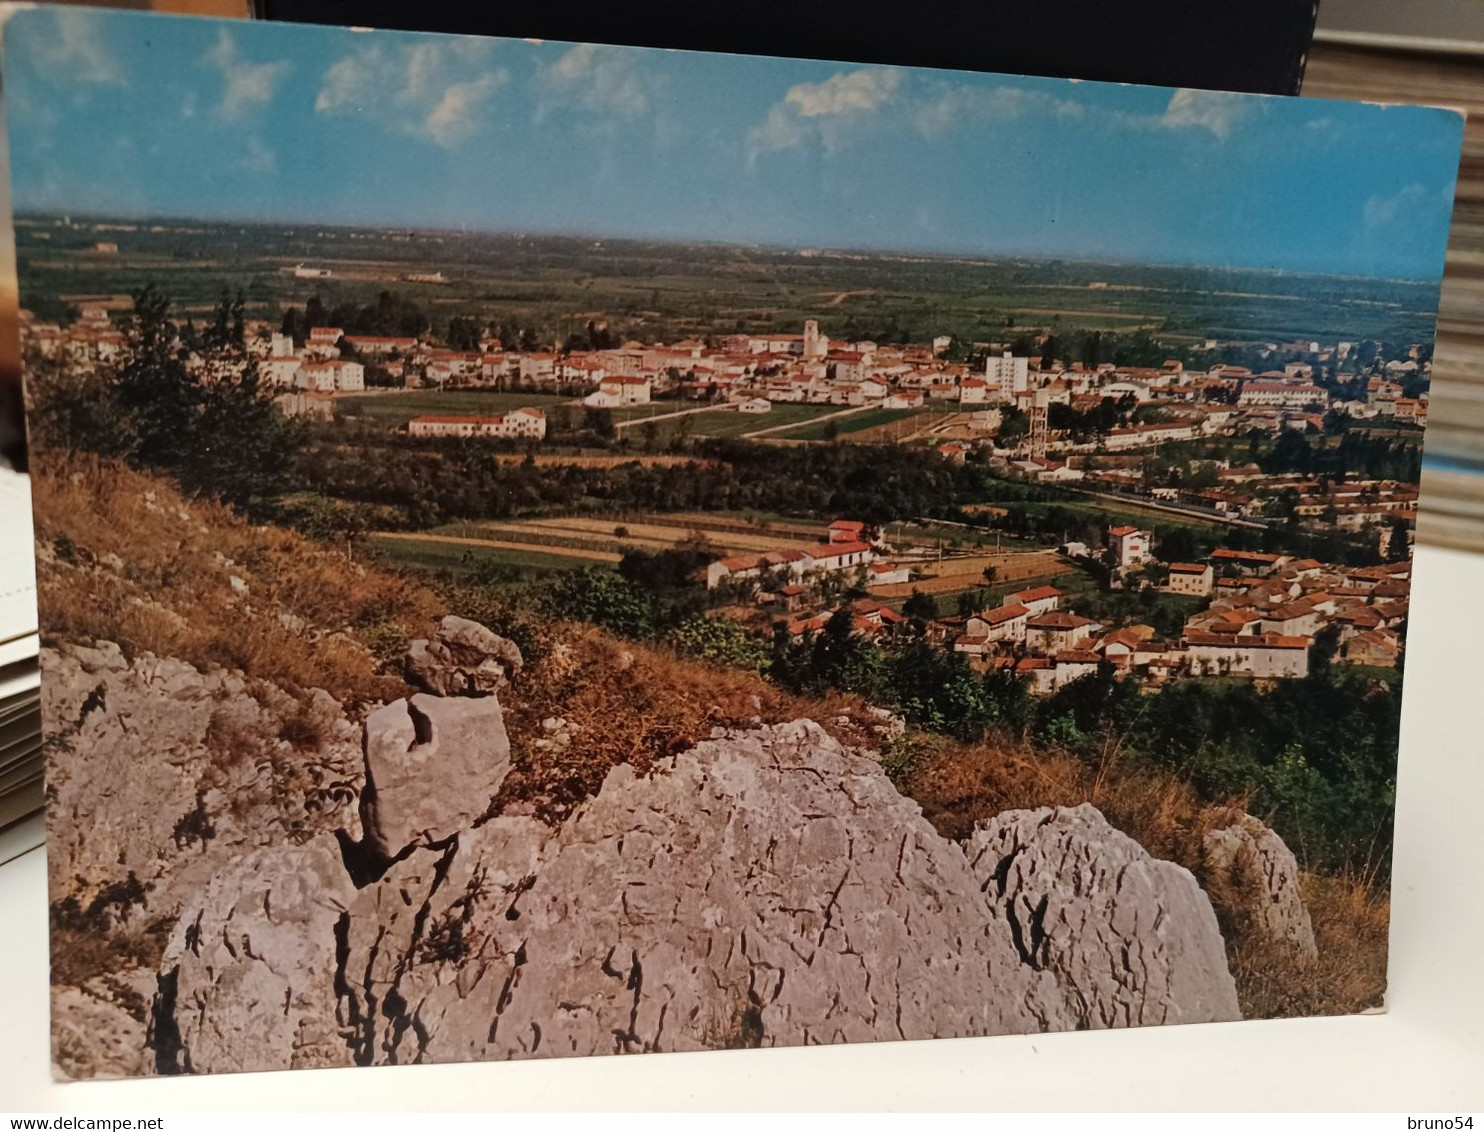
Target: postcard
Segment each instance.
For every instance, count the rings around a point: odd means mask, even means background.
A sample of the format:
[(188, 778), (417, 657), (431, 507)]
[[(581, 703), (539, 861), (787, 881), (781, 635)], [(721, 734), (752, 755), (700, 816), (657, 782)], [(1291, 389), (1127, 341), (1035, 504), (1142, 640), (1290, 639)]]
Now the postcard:
[(1457, 112), (814, 61), (218, 21), (70, 8), (10, 12), (3, 59), (33, 463), (46, 741), (54, 1066), (70, 1079), (943, 1038), (1362, 1012), (1384, 1004), (1393, 806), (1421, 447), (1461, 124)]

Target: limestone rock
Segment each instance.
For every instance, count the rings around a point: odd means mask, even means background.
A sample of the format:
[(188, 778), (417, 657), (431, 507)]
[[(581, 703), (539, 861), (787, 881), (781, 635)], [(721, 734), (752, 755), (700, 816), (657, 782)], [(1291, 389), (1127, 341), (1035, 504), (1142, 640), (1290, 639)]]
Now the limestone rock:
[(1301, 896), (1297, 861), (1282, 839), (1264, 823), (1248, 814), (1241, 814), (1230, 826), (1210, 831), (1204, 839), (1204, 864), (1208, 887), (1238, 904), (1232, 910), (1244, 916), (1270, 941), (1292, 946), (1305, 960), (1317, 959), (1317, 949), (1311, 921)]
[(442, 696), (477, 696), (493, 694), (520, 670), (523, 662), (518, 646), (476, 622), (449, 614), (443, 619), (433, 641), (422, 639), (412, 641), (405, 662), (405, 675), (409, 682), (429, 693)]
[[(376, 1064), (959, 1036), (1238, 1017), (1236, 999), (1211, 908), (1188, 871), (1150, 858), (1091, 809), (1016, 816), (980, 836), (974, 858), (935, 833), (915, 804), (896, 793), (875, 760), (843, 748), (813, 723), (800, 721), (705, 741), (646, 779), (624, 765), (611, 771), (600, 793), (554, 831), (523, 817), (500, 817), (460, 834), (437, 851), (414, 851), (358, 895), (349, 915), (341, 1017), (353, 1022), (357, 1063)], [(1028, 951), (1026, 924), (1007, 915), (1009, 904), (1042, 906), (1046, 930)], [(1009, 860), (1003, 895), (992, 882), (1000, 860)]]
[(146, 1070), (158, 1072), (245, 1071), (351, 1065), (349, 1048), (335, 1019), (336, 928), (355, 895), (334, 840), (321, 836), (307, 845), (251, 852), (216, 875), (174, 930), (163, 957), (149, 1033)]
[[(48, 861), (53, 899), (73, 898), (81, 909), (122, 888), (143, 887), (143, 906), (109, 913), (118, 921), (137, 914), (153, 918), (174, 916), (184, 895), (205, 882), (223, 862), (250, 850), (341, 827), (357, 829), (355, 803), (362, 777), (358, 733), (333, 699), (321, 691), (304, 706), (275, 688), (249, 684), (240, 675), (220, 670), (202, 671), (182, 661), (142, 654), (130, 662), (115, 643), (42, 650), (42, 724), (47, 738)], [(297, 748), (280, 737), (287, 721), (306, 712), (316, 717), (322, 740), (315, 749)]]
[(1081, 1029), (1240, 1019), (1240, 1010), (1215, 913), (1192, 873), (1176, 864), (1152, 858), (1139, 844), (1112, 828), (1092, 805), (1007, 812), (979, 825), (966, 847), (974, 872), (1011, 931), (1016, 951), (1028, 966), (1054, 975)]
[(451, 699), (421, 693), (378, 709), (365, 720), (364, 739), (366, 785), (360, 799), (362, 824), (368, 845), (385, 859), (394, 858), (413, 842), (437, 843), (466, 828), (488, 808), (510, 768), (510, 746), (498, 700), (493, 696)]

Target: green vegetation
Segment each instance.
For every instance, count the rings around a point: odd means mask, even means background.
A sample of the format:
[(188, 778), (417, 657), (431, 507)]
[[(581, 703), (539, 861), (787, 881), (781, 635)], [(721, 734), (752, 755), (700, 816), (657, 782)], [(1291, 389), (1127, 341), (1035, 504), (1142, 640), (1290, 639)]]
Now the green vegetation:
[(336, 400), (337, 415), (363, 417), (369, 420), (399, 425), (417, 416), (435, 414), (462, 415), (497, 415), (522, 407), (544, 408), (567, 403), (571, 399), (549, 394), (457, 389), (431, 389), (376, 394), (343, 396)]
[(279, 471), (299, 448), (303, 430), (277, 412), (272, 393), (245, 347), (243, 300), (223, 294), (205, 331), (190, 333), (198, 348), (199, 364), (189, 365), (190, 348), (177, 342), (177, 326), (170, 319), (171, 302), (150, 285), (133, 294), (134, 315), (122, 325), (127, 347), (126, 360), (111, 375), (53, 362), (34, 370), (30, 384), (33, 406), (29, 425), (37, 448), (73, 449), (122, 459), (135, 467), (167, 471), (195, 492), (243, 506), (280, 489)]
[[(822, 422), (775, 434), (779, 439), (796, 440), (827, 440), (850, 435), (920, 415), (921, 410), (867, 409)], [(831, 407), (834, 412), (840, 412), (839, 407)]]
[[(223, 289), (244, 289), (249, 316), (280, 320), (286, 309), (317, 301), (324, 318), (364, 333), (405, 334), (425, 320), (447, 338), (465, 340), (458, 318), (496, 327), (508, 347), (530, 349), (633, 338), (652, 343), (732, 332), (796, 332), (804, 318), (819, 317), (826, 334), (898, 343), (951, 334), (956, 344), (994, 342), (1023, 347), (1035, 334), (1052, 333), (1056, 353), (1071, 361), (1156, 365), (1206, 337), (1283, 340), (1298, 335), (1326, 340), (1433, 342), (1437, 284), (1169, 266), (892, 255), (875, 257), (751, 247), (470, 233), (387, 231), (349, 228), (167, 222), (109, 234), (121, 251), (105, 265), (84, 259), (96, 235), (47, 223), (48, 240), (38, 241), (22, 216), (17, 241), (21, 292), (41, 317), (56, 317), (87, 295), (123, 295), (151, 282), (175, 295), (184, 313), (208, 313)], [(331, 278), (297, 279), (288, 269), (300, 261), (332, 268)], [(413, 282), (409, 274), (442, 272), (445, 283)]]
[(546, 573), (583, 568), (589, 564), (573, 557), (529, 551), (490, 547), (472, 547), (458, 543), (419, 539), (415, 541), (372, 535), (367, 540), (367, 549), (376, 561), (389, 567), (405, 567), (428, 572), (445, 572), (451, 576), (479, 578), (509, 582), (525, 582), (534, 580)]

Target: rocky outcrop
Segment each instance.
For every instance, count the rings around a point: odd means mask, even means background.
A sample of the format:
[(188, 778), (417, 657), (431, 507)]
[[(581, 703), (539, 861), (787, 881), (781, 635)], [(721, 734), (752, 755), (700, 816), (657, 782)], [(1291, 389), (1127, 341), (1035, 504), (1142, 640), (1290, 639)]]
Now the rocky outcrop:
[(1095, 808), (1085, 803), (1079, 807), (1007, 812), (979, 826), (966, 847), (980, 885), (1009, 925), (1018, 955), (1032, 968), (1051, 973), (1066, 994), (1078, 1028), (1102, 1028), (1240, 1019), (1236, 988), (1227, 966), (1223, 941), (1212, 906), (1191, 872), (1175, 864), (1152, 858), (1140, 845), (1112, 828)]
[(1281, 838), (1259, 819), (1242, 813), (1228, 826), (1208, 832), (1204, 839), (1204, 870), (1208, 887), (1244, 920), (1246, 926), (1271, 943), (1294, 948), (1303, 959), (1317, 959), (1317, 949), (1310, 917), (1301, 897), (1298, 862)]
[(496, 818), (433, 852), (416, 852), (359, 895), (350, 913), (342, 1018), (353, 1021), (356, 1060), (363, 1064), (922, 1038), (1237, 1018), (1239, 1013), (1213, 912), (1188, 871), (1153, 859), (1089, 808), (1006, 815), (976, 836), (971, 853), (938, 836), (869, 758), (844, 750), (813, 723), (802, 721), (704, 742), (650, 780), (616, 767), (598, 795), (557, 831), (523, 818)]
[(156, 993), (158, 945), (187, 903), (199, 910), (218, 900), (212, 879), (245, 855), (279, 856), (298, 840), (339, 829), (360, 836), (356, 804), (363, 774), (358, 731), (329, 694), (314, 691), (302, 702), (223, 670), (201, 671), (184, 662), (143, 654), (130, 661), (116, 645), (105, 643), (42, 650), (43, 723), (47, 737), (48, 859), (53, 907), (53, 1055), (59, 1071), (78, 1078), (140, 1073), (148, 999)]
[[(333, 701), (319, 696), (291, 709), (234, 678), (166, 667), (165, 677), (106, 651), (65, 658), (80, 676), (65, 686), (95, 706), (66, 705), (74, 726), (98, 727), (99, 750), (132, 760), (152, 777), (144, 788), (182, 803), (219, 790), (167, 831), (106, 833), (106, 852), (177, 846), (151, 867), (144, 853), (102, 871), (133, 865), (152, 901), (168, 888), (180, 910), (158, 966), (143, 1061), (151, 1072), (201, 1072), (926, 1038), (1236, 1018), (1236, 1002), (1212, 908), (1188, 871), (1152, 858), (1090, 808), (1006, 813), (980, 827), (966, 846), (943, 838), (892, 785), (875, 756), (843, 746), (810, 720), (719, 734), (643, 774), (619, 764), (596, 793), (558, 827), (512, 811), (484, 818), (510, 766), (509, 745), (497, 697), (413, 695), (369, 715), (351, 795), (295, 825), (279, 810), (258, 809), (249, 780), (203, 779), (198, 761), (222, 750), (222, 735), (260, 737), (278, 726), (290, 737), (246, 744), (264, 759), (282, 744), (347, 731)], [(143, 794), (119, 783), (132, 816), (154, 812)], [(86, 785), (101, 796), (105, 829), (115, 820), (100, 771)], [(62, 848), (73, 869), (98, 857), (79, 843)], [(579, 734), (554, 716), (542, 737)], [(185, 885), (187, 850), (202, 860)]]
[(481, 696), (495, 693), (520, 671), (523, 662), (519, 647), (475, 621), (450, 615), (443, 618), (433, 640), (416, 640), (411, 643), (405, 661), (405, 674), (408, 682), (430, 694), (442, 696)]
[(803, 721), (703, 743), (648, 780), (622, 765), (611, 772), (601, 792), (555, 832), (524, 818), (499, 818), (458, 837), (442, 854), (415, 853), (362, 893), (351, 910), (345, 1015), (357, 1020), (357, 1061), (380, 1063), (840, 1042), (1060, 1029), (1076, 1023), (1053, 977), (1020, 961), (1007, 923), (989, 908), (959, 846), (940, 838), (869, 758), (847, 752), (813, 723)]
[(366, 784), (360, 798), (361, 818), (367, 845), (388, 861), (415, 842), (429, 844), (447, 839), (484, 813), (510, 769), (510, 746), (498, 700), (494, 696), (450, 699), (420, 693), (377, 709), (366, 720), (364, 734)]
[(130, 662), (112, 642), (42, 650), (43, 725), (48, 741), (48, 862), (53, 896), (66, 893), (79, 908), (96, 907), (122, 889), (140, 892), (138, 906), (110, 905), (113, 918), (174, 916), (184, 893), (198, 891), (223, 863), (257, 847), (288, 844), (319, 830), (359, 829), (355, 806), (363, 775), (359, 728), (347, 721), (335, 698), (316, 690), (304, 704), (270, 686), (251, 684), (240, 675), (222, 670), (202, 671), (181, 661), (143, 654)]
[(83, 986), (57, 985), (51, 989), (52, 1061), (69, 1076), (80, 1078), (116, 1078), (140, 1074), (140, 1056), (145, 1044), (146, 1026), (135, 1014), (142, 1014), (154, 990), (154, 977), (147, 973), (147, 982), (138, 989), (128, 984), (137, 981), (138, 971), (121, 975), (90, 979)]
[(229, 865), (209, 882), (195, 907), (178, 922), (162, 960), (144, 1068), (148, 1072), (234, 1071), (325, 1067), (351, 1064), (350, 1054), (335, 1017), (336, 931), (355, 894), (333, 838), (322, 837), (302, 846), (252, 852)]

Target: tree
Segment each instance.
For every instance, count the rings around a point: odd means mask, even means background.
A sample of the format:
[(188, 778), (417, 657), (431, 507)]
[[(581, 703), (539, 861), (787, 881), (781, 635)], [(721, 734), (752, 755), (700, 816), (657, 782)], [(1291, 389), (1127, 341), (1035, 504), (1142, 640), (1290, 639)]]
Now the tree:
[(450, 349), (462, 351), (474, 351), (480, 349), (481, 330), (476, 320), (460, 315), (450, 319), (445, 337)]
[(939, 607), (935, 598), (930, 594), (926, 594), (915, 588), (903, 604), (902, 611), (905, 616), (931, 622), (939, 617)]

